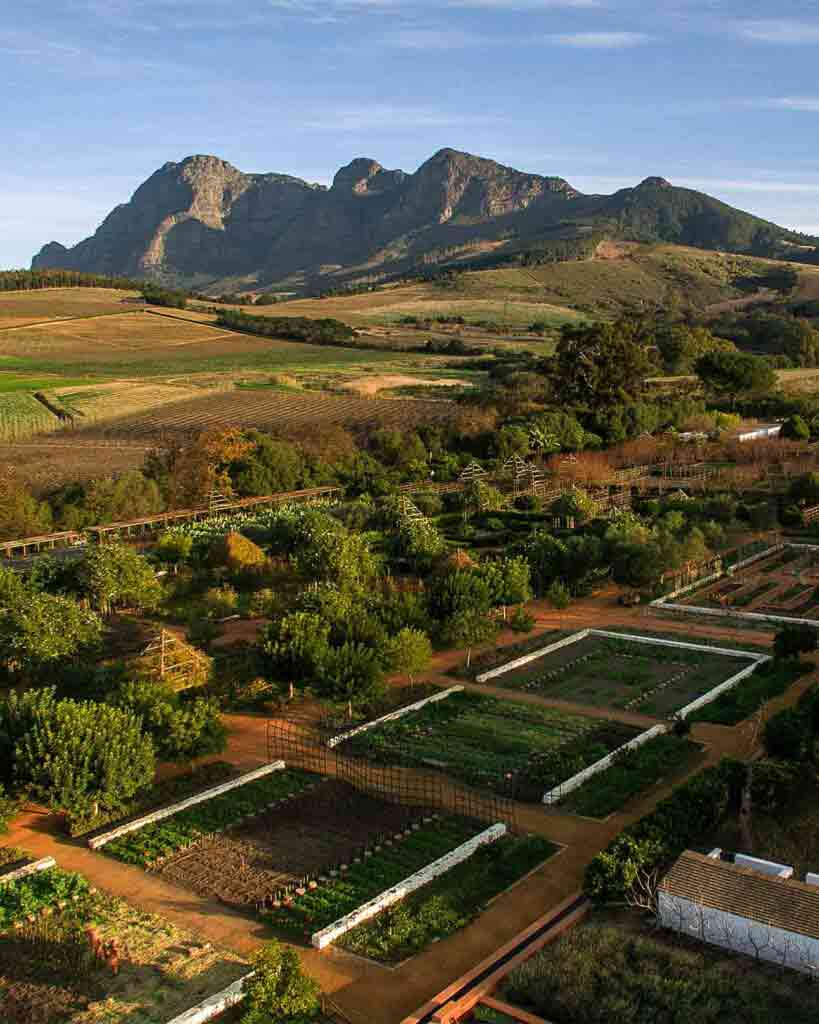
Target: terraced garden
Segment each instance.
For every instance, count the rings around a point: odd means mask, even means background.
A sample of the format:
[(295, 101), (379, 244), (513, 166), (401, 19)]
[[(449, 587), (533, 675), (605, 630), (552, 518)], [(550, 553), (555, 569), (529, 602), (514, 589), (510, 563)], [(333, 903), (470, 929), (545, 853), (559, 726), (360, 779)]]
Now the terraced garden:
[(500, 700), (471, 693), (456, 693), (446, 699), (350, 739), (336, 749), (342, 753), (383, 764), (395, 764), (437, 769), (469, 785), (528, 801), (540, 801), (545, 792), (634, 738), (640, 730), (618, 722), (600, 720), (533, 705)]

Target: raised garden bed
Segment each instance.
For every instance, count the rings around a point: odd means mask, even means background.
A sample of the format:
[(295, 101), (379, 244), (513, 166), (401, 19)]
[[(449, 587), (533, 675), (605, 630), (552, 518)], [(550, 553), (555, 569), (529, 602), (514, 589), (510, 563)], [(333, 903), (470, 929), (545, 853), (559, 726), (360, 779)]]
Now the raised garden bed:
[(484, 827), (468, 820), (441, 816), (410, 828), (364, 850), (348, 864), (342, 865), (297, 891), (274, 894), (261, 914), (277, 929), (306, 939), (445, 855), (480, 832)]
[(457, 693), (445, 700), (348, 740), (338, 748), (340, 752), (384, 764), (396, 764), (438, 769), (467, 784), (528, 801), (540, 801), (544, 792), (633, 739), (641, 730), (625, 724), (573, 715), (559, 710), (487, 697), (472, 693)]
[(693, 766), (701, 756), (701, 747), (692, 741), (669, 733), (655, 738), (644, 745), (619, 757), (611, 767), (592, 778), (561, 801), (560, 807), (581, 815), (602, 818), (620, 809), (629, 800), (667, 776)]
[(723, 725), (734, 725), (750, 716), (769, 700), (782, 695), (794, 682), (811, 669), (810, 665), (795, 664), (771, 661), (760, 666), (755, 672), (736, 687), (721, 694), (715, 700), (690, 715), (690, 722), (700, 721)]
[(102, 848), (106, 854), (127, 863), (146, 868), (154, 867), (179, 850), (187, 847), (206, 836), (222, 831), (240, 820), (257, 814), (280, 801), (288, 799), (314, 782), (316, 778), (303, 772), (291, 771), (275, 772), (160, 821), (113, 840)]
[(520, 641), (480, 652), (472, 657), (468, 668), (465, 662), (450, 670), (449, 674), (458, 678), (470, 680), (509, 661), (557, 641), (571, 634), (566, 630), (552, 630), (527, 637)]
[(658, 717), (670, 716), (736, 674), (749, 664), (748, 660), (714, 652), (590, 634), (519, 667), (513, 668), (486, 681), (492, 685), (531, 692), (588, 706), (631, 711)]
[(543, 838), (506, 836), (490, 846), (483, 847), (468, 860), (391, 908), (386, 910), (374, 920), (361, 925), (346, 934), (337, 944), (348, 951), (385, 963), (396, 963), (416, 954), (435, 941), (444, 938), (468, 924), (486, 907), (487, 903), (554, 854), (557, 848)]

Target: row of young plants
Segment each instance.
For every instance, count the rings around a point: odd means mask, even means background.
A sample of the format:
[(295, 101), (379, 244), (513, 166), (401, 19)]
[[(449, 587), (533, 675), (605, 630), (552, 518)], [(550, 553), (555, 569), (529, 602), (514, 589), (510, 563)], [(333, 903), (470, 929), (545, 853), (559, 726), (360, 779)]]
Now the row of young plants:
[(103, 852), (125, 863), (145, 868), (154, 867), (178, 851), (188, 847), (205, 837), (222, 831), (245, 818), (254, 816), (275, 804), (295, 796), (314, 784), (316, 777), (297, 770), (285, 770), (270, 774), (182, 811), (174, 815), (113, 840), (101, 848)]
[(453, 817), (437, 817), (432, 821), (389, 839), (353, 859), (351, 864), (341, 866), (336, 875), (317, 885), (287, 896), (283, 900), (276, 898), (261, 913), (273, 926), (287, 933), (309, 938), (315, 932), (331, 924), (458, 847), (482, 831), (483, 826), (467, 820)]
[(341, 748), (346, 753), (379, 763), (438, 767), (469, 784), (527, 800), (540, 800), (545, 783), (556, 785), (623, 744), (638, 732), (632, 727), (570, 714), (554, 709), (506, 701), (469, 693), (457, 693), (444, 700), (350, 739)]
[(507, 836), (492, 844), (482, 847), (471, 857), (370, 921), (363, 923), (342, 937), (337, 944), (353, 953), (386, 963), (399, 962), (419, 952), (432, 942), (444, 938), (465, 926), (486, 908), (487, 903), (534, 869), (555, 852), (555, 847), (540, 836)]
[(561, 807), (581, 815), (602, 818), (618, 810), (630, 799), (645, 790), (665, 776), (690, 762), (700, 750), (699, 746), (691, 740), (671, 734), (659, 735), (642, 746), (619, 755), (607, 770), (593, 777), (561, 801)]
[(55, 907), (62, 908), (69, 904), (78, 902), (90, 892), (88, 881), (80, 875), (54, 867), (7, 882), (0, 881), (0, 932), (13, 927), (18, 923), (32, 918)]
[(759, 665), (754, 672), (738, 685), (722, 693), (714, 700), (689, 716), (691, 722), (700, 721), (723, 725), (732, 726), (753, 714), (768, 701), (783, 694), (811, 666), (794, 661), (776, 659)]

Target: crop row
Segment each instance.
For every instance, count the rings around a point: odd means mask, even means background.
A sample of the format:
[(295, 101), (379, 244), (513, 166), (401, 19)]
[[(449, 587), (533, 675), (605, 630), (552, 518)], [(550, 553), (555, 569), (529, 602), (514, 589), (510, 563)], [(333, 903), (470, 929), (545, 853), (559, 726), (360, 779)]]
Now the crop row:
[(0, 441), (14, 441), (23, 440), (39, 432), (54, 431), (61, 426), (59, 419), (31, 395), (18, 392), (0, 395)]
[(206, 836), (220, 832), (247, 817), (252, 817), (276, 803), (290, 798), (314, 784), (316, 777), (296, 770), (275, 772), (180, 812), (159, 822), (148, 824), (142, 828), (112, 841), (102, 848), (105, 853), (126, 863), (146, 868), (152, 867), (178, 851), (191, 845)]
[(411, 832), (408, 837), (387, 841), (366, 856), (358, 857), (335, 878), (315, 888), (302, 890), (300, 895), (291, 895), (264, 911), (263, 915), (275, 926), (286, 932), (308, 936), (353, 911), (363, 904), (450, 852), (477, 834), (481, 827), (462, 819), (442, 818)]
[(89, 884), (82, 876), (56, 868), (51, 868), (4, 883), (0, 881), (0, 932), (12, 927), (17, 923), (40, 914), (43, 910), (78, 900), (89, 893)]

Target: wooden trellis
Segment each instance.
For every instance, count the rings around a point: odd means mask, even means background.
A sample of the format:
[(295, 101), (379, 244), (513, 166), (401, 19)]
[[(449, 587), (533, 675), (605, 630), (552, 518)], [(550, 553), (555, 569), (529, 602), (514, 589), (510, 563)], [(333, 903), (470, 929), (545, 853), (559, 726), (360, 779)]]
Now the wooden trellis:
[(158, 635), (150, 641), (137, 660), (144, 674), (148, 677), (169, 685), (178, 690), (200, 685), (206, 681), (210, 674), (211, 663), (209, 658), (168, 630), (161, 629)]

